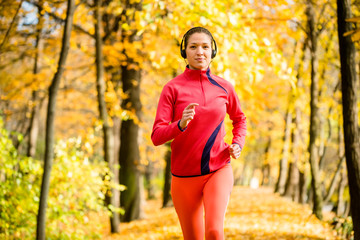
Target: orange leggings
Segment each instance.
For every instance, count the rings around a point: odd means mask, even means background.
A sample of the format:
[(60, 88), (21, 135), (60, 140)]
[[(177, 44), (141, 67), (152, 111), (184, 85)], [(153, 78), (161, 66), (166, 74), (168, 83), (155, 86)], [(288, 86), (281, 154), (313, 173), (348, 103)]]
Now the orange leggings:
[[(195, 177), (184, 178), (172, 176), (171, 192), (174, 205), (179, 219), (183, 234), (185, 240), (203, 240), (205, 235), (205, 240), (220, 240), (224, 239), (224, 233), (223, 226), (225, 214), (233, 184), (233, 172), (230, 164), (227, 165), (215, 172), (207, 175)], [(205, 232), (203, 222), (204, 216), (204, 209), (205, 211)]]

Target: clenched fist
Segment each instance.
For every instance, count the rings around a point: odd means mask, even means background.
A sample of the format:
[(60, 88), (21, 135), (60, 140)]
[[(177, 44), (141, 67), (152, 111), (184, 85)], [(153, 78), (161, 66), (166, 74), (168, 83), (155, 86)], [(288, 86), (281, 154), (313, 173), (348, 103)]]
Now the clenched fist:
[(241, 149), (239, 145), (235, 143), (229, 146), (229, 152), (232, 158), (236, 159), (240, 156), (241, 152)]

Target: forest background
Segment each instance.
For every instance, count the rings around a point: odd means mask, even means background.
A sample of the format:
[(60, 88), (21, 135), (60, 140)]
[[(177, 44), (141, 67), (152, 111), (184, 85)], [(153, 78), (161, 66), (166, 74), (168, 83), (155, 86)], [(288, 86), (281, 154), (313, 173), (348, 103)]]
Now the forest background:
[[(300, 203), (309, 204), (318, 218), (322, 220), (322, 210), (328, 207), (347, 223), (350, 212), (350, 197), (345, 162), (339, 46), (336, 1), (277, 0), (241, 1), (226, 0), (208, 1), (129, 0), (125, 1), (103, 0), (27, 0), (2, 0), (0, 4), (0, 165), (0, 210), (0, 237), (44, 239), (46, 226), (47, 237), (61, 239), (101, 238), (100, 232), (85, 230), (91, 214), (105, 211), (110, 214), (111, 232), (120, 232), (120, 221), (129, 222), (143, 217), (143, 206), (146, 198), (162, 197), (164, 207), (172, 203), (169, 194), (169, 145), (154, 148), (150, 137), (158, 99), (164, 84), (184, 70), (187, 63), (180, 57), (179, 46), (184, 33), (192, 26), (204, 26), (212, 32), (217, 43), (218, 54), (211, 64), (211, 71), (234, 84), (247, 120), (248, 131), (245, 147), (240, 158), (232, 161), (236, 184), (247, 186), (253, 183), (274, 188), (278, 193)], [(355, 31), (346, 33), (355, 43), (356, 76), (360, 67), (358, 18), (351, 18), (350, 23)], [(360, 1), (352, 0), (349, 5), (354, 16), (359, 16)], [(227, 143), (231, 142), (231, 121), (227, 119)], [(353, 88), (356, 97), (360, 95), (359, 86)], [(73, 228), (74, 224), (84, 227)]]

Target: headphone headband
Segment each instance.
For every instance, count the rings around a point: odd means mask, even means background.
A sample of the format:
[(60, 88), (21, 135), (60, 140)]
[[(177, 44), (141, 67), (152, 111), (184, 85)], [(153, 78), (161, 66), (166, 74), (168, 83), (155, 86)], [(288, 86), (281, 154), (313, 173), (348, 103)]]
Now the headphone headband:
[[(189, 33), (189, 32), (194, 30), (195, 29), (202, 29), (206, 30), (206, 32), (210, 34), (212, 41), (214, 44), (214, 49), (212, 49), (211, 58), (214, 58), (216, 56), (217, 52), (217, 45), (215, 40), (210, 32), (206, 28), (200, 27), (194, 27), (190, 29), (189, 29), (184, 35), (181, 42), (180, 47), (180, 51), (181, 55), (184, 59), (187, 58), (186, 53), (186, 49), (183, 49), (184, 41), (187, 36)], [(185, 45), (184, 47), (186, 47)]]

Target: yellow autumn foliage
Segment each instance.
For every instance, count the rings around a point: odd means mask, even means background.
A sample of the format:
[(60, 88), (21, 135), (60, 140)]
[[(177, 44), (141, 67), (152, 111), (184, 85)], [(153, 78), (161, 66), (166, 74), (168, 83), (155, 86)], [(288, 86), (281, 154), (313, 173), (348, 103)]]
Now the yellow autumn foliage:
[[(225, 218), (224, 229), (225, 235), (225, 239), (232, 240), (317, 240), (333, 240), (340, 239), (335, 232), (327, 222), (318, 220), (312, 213), (310, 207), (298, 204), (274, 194), (271, 189), (266, 188), (254, 189), (243, 187), (235, 186), (232, 192)], [(109, 235), (109, 228), (108, 224), (104, 224), (103, 228), (104, 239), (109, 240), (118, 240), (122, 239), (135, 240), (168, 240), (183, 239), (180, 226), (174, 207), (165, 208), (161, 208), (161, 203), (158, 199), (145, 202), (146, 215), (144, 219), (121, 224), (121, 233)]]

